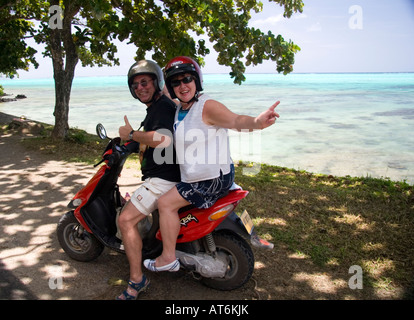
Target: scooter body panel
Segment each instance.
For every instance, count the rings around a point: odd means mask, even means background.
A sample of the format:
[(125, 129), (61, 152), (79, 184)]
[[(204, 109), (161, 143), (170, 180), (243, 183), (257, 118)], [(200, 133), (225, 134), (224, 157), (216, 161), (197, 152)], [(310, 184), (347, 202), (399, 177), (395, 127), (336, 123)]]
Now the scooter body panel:
[[(232, 190), (225, 197), (221, 198), (211, 207), (207, 209), (202, 209), (194, 208), (185, 211), (179, 214), (181, 226), (179, 234), (177, 239), (177, 243), (182, 243), (189, 242), (200, 239), (215, 230), (232, 212), (239, 202), (241, 200), (247, 196), (248, 191), (242, 190)], [(157, 234), (157, 239), (162, 240), (162, 236), (159, 230)]]
[(76, 199), (81, 199), (81, 205), (77, 206), (74, 212), (75, 217), (76, 217), (81, 225), (90, 233), (92, 233), (92, 231), (88, 225), (85, 221), (81, 213), (81, 209), (88, 203), (89, 199), (105, 172), (108, 166), (102, 165), (95, 174), (89, 181), (86, 186), (77, 192), (72, 201)]

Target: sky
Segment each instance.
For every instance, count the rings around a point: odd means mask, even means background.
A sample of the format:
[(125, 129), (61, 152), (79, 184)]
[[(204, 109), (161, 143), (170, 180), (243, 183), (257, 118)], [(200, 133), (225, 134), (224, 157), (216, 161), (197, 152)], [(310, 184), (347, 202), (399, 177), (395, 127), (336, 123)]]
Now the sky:
[[(265, 34), (269, 30), (276, 35), (280, 34), (287, 40), (291, 40), (302, 49), (295, 57), (294, 72), (300, 73), (337, 72), (414, 72), (414, 0), (303, 0), (305, 5), (302, 13), (296, 13), (289, 19), (283, 18), (283, 10), (278, 4), (262, 0), (265, 9), (260, 13), (253, 13), (250, 22), (250, 26), (261, 29)], [(96, 68), (84, 67), (79, 63), (76, 70), (76, 76), (99, 76), (126, 75), (130, 66), (134, 61), (135, 49), (129, 45), (122, 43), (117, 43), (120, 66)], [(42, 58), (42, 49), (36, 45), (39, 53), (36, 57), (41, 66), (37, 69), (32, 68), (28, 71), (19, 71), (20, 78), (47, 78), (52, 77), (52, 65), (49, 58)], [(217, 55), (212, 48), (210, 55), (205, 58), (206, 64), (203, 68), (203, 73), (228, 73), (230, 68), (219, 65), (216, 60)], [(274, 62), (266, 62), (259, 66), (247, 68), (247, 73), (276, 73), (276, 67)]]

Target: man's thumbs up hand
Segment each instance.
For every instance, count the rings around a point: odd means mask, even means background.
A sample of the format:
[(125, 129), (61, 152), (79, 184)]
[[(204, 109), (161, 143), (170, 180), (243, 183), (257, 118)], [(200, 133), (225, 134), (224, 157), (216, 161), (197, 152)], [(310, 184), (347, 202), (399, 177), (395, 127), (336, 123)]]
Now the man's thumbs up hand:
[(126, 115), (124, 117), (125, 125), (120, 127), (119, 130), (119, 135), (122, 140), (129, 140), (129, 135), (130, 133), (133, 129), (129, 122), (129, 121)]

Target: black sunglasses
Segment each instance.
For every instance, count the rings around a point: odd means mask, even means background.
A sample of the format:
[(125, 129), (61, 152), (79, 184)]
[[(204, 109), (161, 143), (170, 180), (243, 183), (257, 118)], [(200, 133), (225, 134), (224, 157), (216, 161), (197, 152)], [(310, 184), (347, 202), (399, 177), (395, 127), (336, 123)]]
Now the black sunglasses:
[(149, 82), (154, 80), (155, 79), (152, 79), (148, 80), (144, 80), (140, 82), (135, 82), (131, 84), (132, 89), (134, 90), (138, 89), (139, 85), (140, 85), (145, 88), (146, 87), (148, 86)]
[(191, 76), (187, 76), (179, 80), (178, 79), (174, 80), (171, 81), (171, 85), (172, 87), (176, 87), (180, 86), (181, 82), (185, 84), (187, 84), (193, 81), (195, 79)]

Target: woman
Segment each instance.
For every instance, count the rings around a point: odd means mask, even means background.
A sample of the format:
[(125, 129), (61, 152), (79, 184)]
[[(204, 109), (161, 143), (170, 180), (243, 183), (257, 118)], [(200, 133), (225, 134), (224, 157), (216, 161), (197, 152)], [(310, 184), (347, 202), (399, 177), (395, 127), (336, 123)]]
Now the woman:
[(146, 259), (143, 265), (151, 271), (179, 271), (180, 264), (175, 255), (175, 247), (180, 228), (180, 221), (178, 215), (178, 209), (187, 205), (192, 204), (199, 208), (209, 208), (230, 189), (234, 179), (234, 166), (230, 156), (227, 129), (234, 129), (239, 130), (246, 129), (250, 130), (263, 129), (273, 124), (279, 116), (274, 110), (279, 101), (256, 117), (236, 114), (219, 102), (211, 99), (206, 95), (202, 93), (202, 74), (199, 66), (193, 59), (181, 56), (173, 59), (166, 65), (165, 70), (166, 85), (172, 99), (177, 99), (181, 102), (176, 111), (174, 130), (174, 141), (181, 173), (181, 182), (158, 199), (158, 208), (160, 215), (160, 226), (163, 244), (163, 252), (156, 260)]

